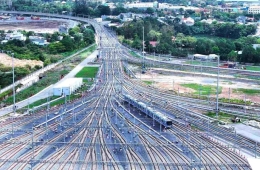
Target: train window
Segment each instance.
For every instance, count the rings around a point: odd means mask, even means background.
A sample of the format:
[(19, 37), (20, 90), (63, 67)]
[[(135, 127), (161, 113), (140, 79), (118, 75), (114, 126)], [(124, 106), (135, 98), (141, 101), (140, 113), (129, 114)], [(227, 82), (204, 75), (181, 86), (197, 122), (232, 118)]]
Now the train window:
[(172, 125), (172, 121), (167, 121), (166, 124), (168, 125)]

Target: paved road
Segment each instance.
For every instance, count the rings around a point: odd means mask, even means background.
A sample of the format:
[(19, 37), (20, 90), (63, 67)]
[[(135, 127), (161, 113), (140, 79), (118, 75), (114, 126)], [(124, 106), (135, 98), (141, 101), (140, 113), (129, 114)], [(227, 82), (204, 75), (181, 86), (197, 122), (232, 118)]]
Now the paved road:
[[(52, 88), (54, 85), (50, 85), (50, 86), (46, 88), (40, 92), (25, 100), (21, 101), (17, 103), (16, 102), (16, 106), (19, 108), (17, 109), (22, 108), (28, 105), (28, 103), (32, 103), (38, 100), (42, 99), (47, 98), (47, 97), (52, 95)], [(69, 73), (61, 80), (55, 84), (56, 85), (66, 80), (66, 79), (74, 77), (82, 68), (88, 65), (88, 63), (94, 60), (98, 53), (98, 51), (96, 50), (89, 56), (79, 64)], [(0, 109), (0, 116), (3, 116), (12, 112), (13, 105)]]

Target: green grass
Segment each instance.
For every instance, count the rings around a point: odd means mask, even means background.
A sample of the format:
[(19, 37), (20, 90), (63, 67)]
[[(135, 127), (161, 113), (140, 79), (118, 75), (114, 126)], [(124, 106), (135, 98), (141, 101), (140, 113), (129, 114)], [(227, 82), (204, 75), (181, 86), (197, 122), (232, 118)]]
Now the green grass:
[[(181, 84), (181, 86), (193, 89), (194, 90), (195, 90), (194, 94), (198, 95), (200, 93), (201, 95), (205, 95), (216, 94), (216, 86), (208, 85), (202, 85), (193, 83), (190, 83), (186, 84)], [(219, 94), (221, 93), (222, 89), (223, 88), (219, 87)]]
[[(231, 121), (231, 118), (234, 118), (234, 115), (226, 114), (228, 113), (219, 112), (218, 115), (218, 120), (223, 122), (230, 123), (235, 123)], [(214, 112), (206, 112), (208, 113), (204, 114), (212, 118), (216, 118), (216, 113)], [(246, 120), (248, 120), (240, 117), (241, 121), (242, 122)], [(239, 123), (241, 122), (236, 122)]]
[[(219, 121), (223, 121), (226, 122), (231, 123), (231, 120), (230, 120), (233, 116), (234, 118), (234, 116), (221, 112), (219, 112), (218, 115), (218, 119)], [(212, 118), (216, 118), (216, 113), (214, 112), (208, 112), (206, 115)]]
[(85, 67), (77, 73), (75, 77), (94, 78), (96, 75), (98, 71), (99, 67)]
[(88, 56), (96, 50), (97, 46), (98, 45), (95, 45), (91, 47), (80, 53), (79, 54), (79, 55), (84, 56)]
[(258, 66), (246, 66), (246, 70), (255, 71), (260, 71), (260, 67)]
[[(33, 85), (27, 88), (16, 94), (16, 102), (22, 101), (39, 92), (52, 84), (54, 84), (60, 80), (61, 75), (65, 75), (64, 76), (70, 72), (73, 68), (74, 66), (78, 64), (96, 49), (96, 46), (94, 46), (87, 49), (80, 54), (79, 55), (81, 56), (79, 61), (72, 64), (76, 64), (72, 67), (67, 66), (70, 65), (74, 59), (74, 57), (71, 57), (73, 58), (67, 60), (58, 66), (54, 69), (50, 70), (45, 73), (45, 77), (41, 80), (40, 80)], [(8, 105), (12, 104), (13, 102), (13, 96), (9, 96), (7, 99), (3, 100), (4, 103)]]
[(64, 57), (67, 57), (73, 54), (74, 54), (80, 50), (77, 49), (72, 51), (62, 53), (60, 54)]
[(132, 51), (128, 52), (134, 57), (139, 58), (141, 57), (139, 55)]
[[(89, 81), (79, 89), (78, 92), (71, 95), (66, 98), (67, 101), (76, 99), (77, 98), (81, 97), (81, 93), (84, 92), (89, 89), (89, 88), (93, 83), (93, 81)], [(47, 97), (46, 99), (42, 99), (29, 104), (29, 108), (32, 108), (43, 104), (47, 102)], [(65, 99), (64, 97), (62, 98), (57, 100), (50, 103), (50, 107), (51, 107), (58, 105), (63, 104), (65, 103)], [(59, 98), (61, 96), (52, 96), (49, 101)], [(24, 108), (18, 110), (19, 113), (19, 110), (21, 110), (21, 111), (28, 108), (28, 105), (24, 107)], [(48, 107), (46, 106), (42, 107), (44, 108)]]
[(11, 94), (12, 96), (12, 92), (13, 92), (11, 88), (10, 90), (8, 90), (0, 94), (0, 101), (4, 99), (6, 96)]
[[(67, 70), (57, 71), (49, 71), (47, 72), (45, 77), (41, 80), (40, 80), (33, 85), (27, 88), (16, 94), (16, 102), (18, 102), (28, 98), (33, 95), (34, 95), (50, 85), (55, 83), (59, 81), (61, 76), (66, 74), (70, 71), (66, 69)], [(3, 101), (8, 105), (12, 104), (13, 100), (13, 96), (11, 96), (6, 99), (6, 100)]]
[[(34, 102), (33, 103), (29, 103), (29, 108), (33, 108), (34, 107), (39, 106), (47, 102), (47, 97), (46, 99), (42, 99)], [(51, 96), (49, 100), (50, 101), (58, 98), (58, 96)], [(27, 107), (25, 108), (28, 108), (28, 104)]]
[(245, 102), (244, 100), (231, 98), (230, 100), (227, 98), (220, 98), (219, 101), (222, 102), (228, 103), (239, 104), (243, 104), (250, 105), (253, 103), (251, 101), (247, 101)]
[(236, 93), (243, 93), (249, 95), (256, 95), (260, 94), (260, 90), (256, 89), (249, 89), (237, 88), (239, 89), (234, 89), (233, 92)]
[(152, 81), (143, 81), (145, 84), (150, 85), (152, 84)]
[[(60, 55), (64, 56), (62, 57), (67, 57), (76, 53), (82, 49), (75, 49), (75, 50), (67, 52), (61, 53)], [(96, 45), (94, 45), (94, 46), (87, 49), (80, 53), (78, 54), (81, 55), (85, 53), (87, 54), (85, 55), (89, 55), (89, 53), (91, 53), (96, 49)]]

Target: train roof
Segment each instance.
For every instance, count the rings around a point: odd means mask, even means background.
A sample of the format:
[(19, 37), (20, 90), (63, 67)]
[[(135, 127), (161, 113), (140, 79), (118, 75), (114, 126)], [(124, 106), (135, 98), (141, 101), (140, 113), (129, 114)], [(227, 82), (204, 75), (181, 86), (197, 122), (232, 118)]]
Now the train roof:
[(159, 117), (163, 120), (166, 121), (170, 121), (170, 119), (166, 116), (160, 112), (156, 110), (149, 106), (146, 106), (148, 105), (140, 101), (138, 101), (138, 100), (134, 98), (129, 95), (123, 95), (126, 97), (131, 100), (132, 100), (136, 101), (139, 105), (145, 108), (147, 108), (147, 110), (148, 110)]

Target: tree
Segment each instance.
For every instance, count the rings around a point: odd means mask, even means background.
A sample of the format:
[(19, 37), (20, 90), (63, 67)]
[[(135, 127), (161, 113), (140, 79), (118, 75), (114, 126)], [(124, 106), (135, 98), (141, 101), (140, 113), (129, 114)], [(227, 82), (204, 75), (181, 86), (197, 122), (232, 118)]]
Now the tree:
[(232, 50), (236, 50), (236, 46), (235, 46), (234, 42), (228, 39), (219, 39), (215, 41), (215, 42), (219, 49), (219, 55), (220, 55), (222, 60), (226, 60), (228, 59), (228, 55)]
[(127, 11), (128, 10), (123, 7), (116, 7), (114, 10), (113, 8), (112, 15), (118, 15), (122, 13), (126, 13)]
[(161, 33), (154, 30), (150, 30), (148, 34), (148, 38), (151, 40), (155, 40), (155, 41), (160, 39)]
[(259, 62), (259, 54), (257, 52), (252, 46), (248, 45), (249, 46), (245, 46), (243, 49), (243, 51), (241, 55), (240, 61), (242, 62), (257, 63)]
[(59, 42), (62, 43), (63, 47), (64, 45), (65, 51), (73, 51), (71, 50), (75, 49), (75, 44), (73, 43), (75, 43), (73, 39), (68, 36), (66, 36)]
[(218, 46), (213, 46), (212, 49), (212, 53), (217, 54), (219, 54), (220, 50), (219, 50)]
[(182, 8), (179, 9), (180, 14), (183, 14), (184, 13), (184, 9)]
[(133, 48), (140, 49), (142, 48), (142, 42), (136, 34), (135, 33), (135, 37), (133, 42), (132, 45)]
[(94, 35), (94, 31), (90, 29), (86, 28), (87, 29), (84, 29), (83, 33), (84, 41), (86, 44), (90, 44), (94, 43), (95, 39)]
[(208, 54), (212, 53), (212, 48), (214, 44), (212, 41), (204, 38), (200, 38), (202, 39), (198, 39), (196, 43), (195, 48), (196, 52), (200, 54), (204, 54), (208, 55)]
[(146, 13), (149, 14), (153, 14), (154, 13), (154, 9), (150, 7), (149, 6), (146, 10)]
[(228, 56), (228, 60), (235, 61), (233, 62), (237, 61), (237, 51), (236, 53), (233, 49), (228, 55), (227, 58)]
[(98, 8), (97, 13), (95, 13), (99, 16), (104, 15), (110, 15), (111, 13), (110, 7), (109, 6), (99, 5)]

